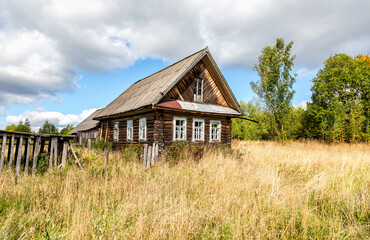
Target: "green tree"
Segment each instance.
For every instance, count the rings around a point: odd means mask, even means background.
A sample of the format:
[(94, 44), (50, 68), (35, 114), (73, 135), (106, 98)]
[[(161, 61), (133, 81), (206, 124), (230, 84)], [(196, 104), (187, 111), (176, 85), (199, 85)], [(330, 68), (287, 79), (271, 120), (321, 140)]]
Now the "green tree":
[(5, 130), (9, 131), (26, 132), (31, 132), (31, 125), (29, 119), (27, 118), (23, 124), (23, 121), (21, 120), (18, 125), (13, 124), (6, 126)]
[(284, 40), (278, 37), (274, 46), (267, 46), (263, 49), (261, 54), (258, 58), (258, 63), (254, 64), (254, 70), (259, 74), (260, 79), (251, 83), (251, 86), (254, 91), (262, 101), (265, 107), (271, 116), (271, 127), (272, 125), (274, 135), (280, 138), (285, 138), (286, 130), (283, 129), (286, 122), (286, 116), (290, 114), (291, 106), (291, 101), (295, 92), (292, 88), (297, 74), (291, 74), (294, 63), (295, 55), (291, 56), (291, 51), (293, 43), (292, 41), (285, 45)]
[(74, 128), (72, 124), (68, 124), (65, 128), (61, 129), (60, 134), (63, 135), (67, 135), (70, 131), (74, 129)]
[(241, 101), (240, 104), (243, 115), (248, 118), (258, 121), (259, 123), (252, 122), (247, 120), (234, 118), (232, 121), (232, 133), (233, 137), (242, 140), (266, 140), (270, 138), (271, 134), (269, 134), (269, 127), (267, 119), (269, 118), (268, 114), (257, 101), (250, 101), (247, 103)]
[(46, 120), (43, 125), (43, 126), (40, 127), (39, 132), (39, 133), (44, 134), (59, 134), (59, 132), (55, 125), (52, 123), (51, 123), (47, 120)]
[(335, 54), (327, 59), (324, 63), (324, 67), (321, 69), (313, 80), (312, 95), (312, 103), (308, 104), (306, 122), (309, 130), (307, 134), (310, 137), (333, 142), (351, 142), (368, 140), (370, 135), (369, 129), (370, 119), (370, 62), (363, 55), (353, 58), (346, 54)]

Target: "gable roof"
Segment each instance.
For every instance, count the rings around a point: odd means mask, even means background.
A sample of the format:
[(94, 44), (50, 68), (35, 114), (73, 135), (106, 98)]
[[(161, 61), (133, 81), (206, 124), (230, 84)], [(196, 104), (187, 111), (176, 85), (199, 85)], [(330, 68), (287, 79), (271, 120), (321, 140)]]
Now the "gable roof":
[(104, 109), (99, 109), (97, 110), (85, 119), (72, 130), (68, 133), (71, 134), (76, 134), (77, 132), (89, 130), (95, 128), (99, 123), (100, 122), (96, 120), (92, 120)]
[(146, 107), (153, 106), (159, 103), (167, 92), (175, 86), (177, 82), (197, 64), (201, 60), (203, 60), (207, 67), (211, 69), (210, 73), (217, 81), (218, 86), (222, 92), (227, 98), (228, 101), (234, 110), (240, 112), (240, 107), (235, 97), (220, 70), (216, 64), (207, 47), (153, 74), (145, 78), (140, 80), (133, 84), (114, 100), (103, 109), (100, 113), (95, 116), (95, 119), (101, 119), (123, 113), (140, 109)]

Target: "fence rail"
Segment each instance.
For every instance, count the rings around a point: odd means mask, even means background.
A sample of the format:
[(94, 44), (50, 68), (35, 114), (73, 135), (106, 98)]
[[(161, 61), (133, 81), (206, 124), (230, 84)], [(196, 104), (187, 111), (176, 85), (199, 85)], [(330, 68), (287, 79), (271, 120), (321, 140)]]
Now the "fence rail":
[(45, 153), (49, 155), (48, 169), (50, 172), (53, 168), (64, 167), (66, 163), (67, 157), (68, 146), (70, 146), (70, 140), (74, 139), (74, 136), (62, 135), (41, 134), (17, 132), (1, 130), (0, 131), (1, 148), (0, 163), (0, 174), (1, 174), (6, 163), (7, 163), (10, 170), (13, 169), (13, 165), (15, 162), (16, 170), (16, 175), (20, 176), (21, 166), (24, 166), (24, 175), (27, 176), (30, 169), (30, 160), (32, 160), (32, 175), (35, 175), (38, 162), (38, 154)]

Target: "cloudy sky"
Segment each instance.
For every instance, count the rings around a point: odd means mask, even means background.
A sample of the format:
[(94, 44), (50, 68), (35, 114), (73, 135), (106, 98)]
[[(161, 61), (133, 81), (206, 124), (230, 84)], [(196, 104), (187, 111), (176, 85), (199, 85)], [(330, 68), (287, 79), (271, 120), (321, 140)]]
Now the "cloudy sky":
[(370, 52), (370, 0), (313, 0), (309, 1), (277, 0), (196, 0), (151, 0), (1, 0), (0, 8), (0, 130), (7, 125), (29, 118), (35, 129), (48, 119), (60, 127), (71, 123), (75, 125), (97, 108), (104, 107), (135, 81), (159, 70), (167, 65), (207, 46), (215, 58), (238, 99), (245, 101), (251, 100), (254, 96), (249, 83), (259, 78), (251, 69), (263, 47), (275, 43), (276, 38), (281, 37), (287, 41), (294, 41), (293, 51), (296, 55), (295, 70), (299, 75), (295, 84), (296, 94), (292, 103), (296, 106), (310, 100), (311, 80), (328, 57), (332, 54), (341, 52), (353, 55)]

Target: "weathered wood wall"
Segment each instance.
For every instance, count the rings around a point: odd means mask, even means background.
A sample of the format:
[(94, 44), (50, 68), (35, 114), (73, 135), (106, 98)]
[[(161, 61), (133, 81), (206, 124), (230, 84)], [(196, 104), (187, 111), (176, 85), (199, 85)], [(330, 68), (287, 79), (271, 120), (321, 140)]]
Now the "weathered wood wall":
[(189, 102), (194, 102), (194, 81), (195, 77), (203, 79), (203, 102), (201, 103), (220, 105), (224, 106), (229, 107), (227, 102), (218, 88), (214, 80), (211, 76), (208, 70), (201, 60), (196, 66), (177, 83), (175, 87), (174, 87), (166, 94), (164, 98), (183, 100)]
[[(206, 114), (199, 114), (159, 110), (158, 111), (132, 116), (106, 120), (102, 124), (108, 124), (107, 136), (107, 140), (113, 144), (113, 148), (120, 149), (126, 145), (139, 144), (149, 144), (158, 143), (160, 151), (169, 146), (173, 143), (173, 117), (187, 117), (187, 140), (190, 144), (192, 141), (192, 128), (193, 118), (204, 119), (205, 121), (205, 134), (203, 143), (208, 144), (226, 144), (231, 146), (231, 121), (230, 117)], [(210, 120), (221, 120), (221, 142), (210, 142)], [(147, 120), (147, 141), (139, 141), (139, 119), (146, 116)], [(133, 141), (127, 141), (127, 120), (133, 120)], [(114, 125), (115, 122), (119, 122), (119, 128), (118, 141), (113, 141)], [(104, 130), (102, 134), (104, 139)]]

